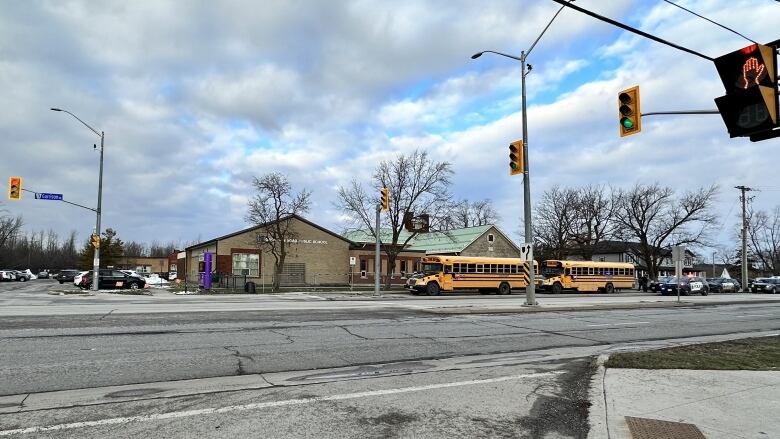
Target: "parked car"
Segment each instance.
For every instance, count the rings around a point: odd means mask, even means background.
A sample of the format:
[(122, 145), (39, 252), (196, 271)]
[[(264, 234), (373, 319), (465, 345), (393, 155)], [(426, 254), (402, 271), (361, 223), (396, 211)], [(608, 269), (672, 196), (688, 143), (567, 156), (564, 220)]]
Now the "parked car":
[(82, 271), (77, 274), (74, 277), (73, 281), (74, 285), (79, 286), (81, 283), (84, 275), (91, 272), (86, 271)]
[(61, 270), (54, 278), (61, 284), (68, 282), (73, 282), (74, 278), (80, 271), (78, 270)]
[(17, 270), (14, 270), (15, 278), (15, 280), (21, 282), (25, 282), (31, 280), (32, 276), (29, 274), (25, 272)]
[(752, 286), (750, 291), (754, 293), (769, 293), (773, 294), (780, 293), (780, 278), (760, 278), (755, 280)]
[(737, 283), (733, 279), (719, 278), (707, 278), (707, 285), (710, 293), (733, 293), (738, 292), (739, 288)]
[[(709, 288), (705, 279), (698, 277), (683, 277), (679, 279), (680, 291), (680, 296), (686, 296), (692, 294), (700, 294), (703, 296), (709, 295)], [(676, 277), (672, 277), (662, 284), (660, 288), (662, 295), (677, 295), (678, 281)]]
[(662, 276), (664, 277), (660, 277), (656, 280), (650, 281), (648, 288), (650, 292), (659, 293), (661, 292), (660, 287), (671, 278), (674, 276)]
[(15, 280), (16, 276), (15, 277), (15, 273), (13, 270), (9, 270), (3, 269), (4, 270), (0, 270), (0, 281), (8, 282), (11, 281)]
[(37, 276), (39, 280), (40, 279), (49, 279), (50, 276), (48, 272), (44, 270), (44, 271), (39, 272)]
[[(113, 269), (100, 269), (98, 278), (99, 284), (99, 289), (112, 289), (116, 288), (123, 289), (139, 289), (148, 287), (146, 281), (143, 277), (135, 275), (131, 275), (119, 270)], [(81, 282), (78, 286), (83, 289), (91, 289), (93, 282), (93, 272), (90, 271), (81, 276)]]

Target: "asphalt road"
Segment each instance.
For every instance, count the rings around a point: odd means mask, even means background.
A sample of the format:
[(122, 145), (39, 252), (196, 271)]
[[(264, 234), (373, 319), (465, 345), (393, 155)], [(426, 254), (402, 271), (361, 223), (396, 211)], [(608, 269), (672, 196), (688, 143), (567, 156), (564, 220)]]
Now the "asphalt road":
[[(0, 284), (3, 307), (39, 307), (44, 315), (4, 313), (0, 323), (0, 436), (41, 437), (236, 437), (240, 435), (258, 437), (584, 437), (587, 433), (587, 390), (591, 355), (639, 344), (663, 345), (676, 338), (780, 331), (780, 303), (615, 310), (453, 315), (430, 314), (429, 310), (398, 305), (397, 299), (363, 307), (350, 307), (350, 301), (326, 300), (318, 296), (297, 295), (273, 300), (314, 305), (251, 310), (130, 313), (124, 310), (95, 313), (96, 303), (120, 308), (124, 305), (173, 308), (177, 299), (186, 304), (190, 297), (140, 298), (61, 297), (48, 295), (32, 283), (24, 286)], [(68, 308), (69, 312), (49, 312), (51, 306)], [(210, 298), (197, 306), (209, 306), (219, 300)], [(333, 306), (317, 309), (324, 302)]]

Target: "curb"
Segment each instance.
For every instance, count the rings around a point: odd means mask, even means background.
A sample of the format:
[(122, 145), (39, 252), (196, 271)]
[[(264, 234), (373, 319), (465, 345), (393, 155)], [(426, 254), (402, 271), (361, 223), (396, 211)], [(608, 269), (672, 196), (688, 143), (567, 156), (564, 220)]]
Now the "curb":
[(611, 439), (608, 422), (608, 410), (606, 400), (606, 394), (604, 385), (606, 370), (604, 365), (609, 358), (609, 354), (600, 354), (596, 360), (597, 370), (591, 380), (589, 391), (589, 400), (591, 403), (589, 410), (588, 417), (589, 426), (588, 439)]
[(468, 314), (502, 314), (533, 313), (571, 311), (593, 311), (622, 309), (655, 308), (696, 307), (702, 307), (728, 305), (749, 304), (775, 304), (780, 303), (778, 300), (740, 300), (736, 301), (714, 302), (665, 302), (643, 303), (611, 304), (604, 304), (588, 306), (553, 306), (547, 307), (535, 306), (526, 306), (506, 308), (459, 308), (419, 309), (420, 312), (449, 315)]

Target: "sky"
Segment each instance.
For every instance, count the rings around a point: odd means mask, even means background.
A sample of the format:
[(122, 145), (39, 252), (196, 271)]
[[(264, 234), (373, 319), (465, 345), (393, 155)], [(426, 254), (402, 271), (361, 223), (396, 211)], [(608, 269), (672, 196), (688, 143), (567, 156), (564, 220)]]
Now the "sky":
[[(49, 111), (51, 107), (65, 108), (105, 135), (102, 226), (114, 228), (125, 241), (192, 243), (246, 228), (245, 216), (253, 177), (276, 171), (287, 174), (295, 190), (311, 189), (313, 202), (307, 218), (338, 233), (345, 227), (343, 214), (333, 207), (337, 187), (355, 179), (368, 182), (376, 162), (418, 149), (453, 164), (453, 195), (471, 200), (490, 198), (501, 215), (500, 228), (519, 241), (522, 215), (522, 178), (508, 176), (508, 142), (521, 138), (520, 65), (514, 60), (489, 54), (472, 61), (473, 53), (488, 49), (516, 55), (528, 49), (560, 5), (548, 0), (314, 1), (6, 1), (0, 19), (0, 176), (22, 175), (25, 189), (63, 194), (66, 200), (94, 207), (97, 199), (99, 137), (66, 113)], [(569, 9), (562, 12), (527, 58), (534, 70), (527, 76), (529, 155), (532, 202), (553, 185), (574, 186), (601, 184), (625, 188), (637, 183), (663, 183), (681, 192), (717, 183), (721, 188), (715, 207), (722, 223), (712, 240), (730, 245), (739, 214), (738, 184), (757, 188), (751, 203), (759, 210), (780, 205), (780, 138), (751, 144), (747, 138), (730, 139), (719, 115), (644, 117), (641, 134), (619, 138), (616, 112), (617, 91), (640, 84), (642, 112), (713, 108), (724, 90), (712, 62), (642, 38)], [(715, 58), (751, 42), (662, 1), (577, 0), (575, 4)], [(689, 0), (680, 4), (763, 43), (779, 39), (780, 3), (770, 0)], [(2, 201), (7, 213), (23, 216), (26, 231), (53, 229), (63, 235), (74, 229), (84, 241), (94, 228), (95, 213), (55, 201), (36, 200), (27, 192), (21, 201)]]

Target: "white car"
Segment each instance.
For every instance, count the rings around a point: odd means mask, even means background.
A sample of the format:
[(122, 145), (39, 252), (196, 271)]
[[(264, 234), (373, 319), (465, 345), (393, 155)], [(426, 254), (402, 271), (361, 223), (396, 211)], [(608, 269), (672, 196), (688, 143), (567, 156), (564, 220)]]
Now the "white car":
[(73, 280), (74, 285), (79, 286), (82, 280), (82, 277), (88, 273), (90, 273), (87, 271), (82, 271), (80, 272), (74, 276), (74, 282)]
[(13, 271), (7, 270), (0, 270), (0, 281), (11, 281), (16, 279), (15, 273)]

